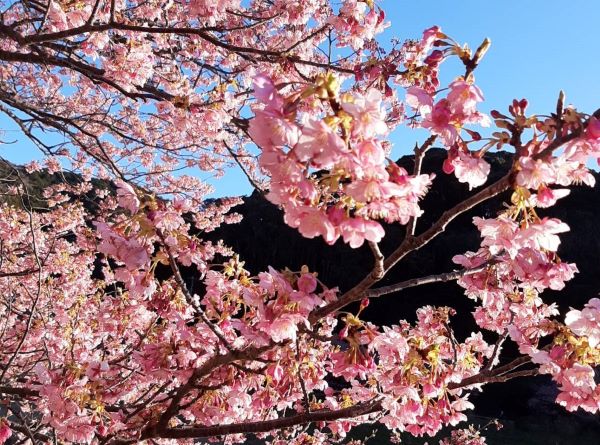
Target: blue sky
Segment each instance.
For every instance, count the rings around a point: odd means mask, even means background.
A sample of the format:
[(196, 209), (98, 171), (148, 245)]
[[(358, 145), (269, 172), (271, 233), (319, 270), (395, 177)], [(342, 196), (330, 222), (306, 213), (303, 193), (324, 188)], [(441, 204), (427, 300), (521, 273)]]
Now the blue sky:
[[(385, 9), (390, 26), (382, 37), (389, 39), (396, 35), (402, 39), (418, 37), (424, 29), (436, 23), (448, 35), (460, 43), (467, 43), (473, 50), (487, 37), (491, 39), (491, 46), (475, 73), (476, 83), (482, 90), (486, 100), (479, 108), (486, 113), (495, 108), (504, 112), (513, 99), (527, 98), (529, 102), (528, 112), (532, 114), (548, 114), (555, 109), (557, 97), (561, 88), (566, 94), (566, 104), (572, 104), (581, 111), (591, 113), (600, 107), (600, 53), (598, 45), (600, 41), (600, 1), (573, 0), (569, 1), (545, 0), (498, 1), (472, 0), (433, 0), (426, 2), (399, 0), (384, 0), (381, 4)], [(408, 154), (416, 142), (414, 130), (399, 130), (390, 136), (394, 145), (393, 158)], [(441, 71), (441, 86), (446, 85), (464, 71), (459, 60), (454, 58), (443, 64)]]
[(384, 37), (396, 35), (402, 38), (418, 36), (422, 30), (434, 24), (441, 26), (443, 31), (459, 42), (475, 47), (487, 36), (491, 39), (492, 45), (483, 62), (476, 72), (476, 80), (486, 97), (487, 104), (490, 108), (506, 106), (513, 98), (528, 97), (533, 112), (544, 113), (554, 108), (559, 89), (563, 89), (567, 95), (567, 102), (571, 102), (584, 111), (592, 111), (600, 107), (600, 2), (595, 0), (525, 0), (515, 1), (435, 0), (425, 1), (385, 0), (381, 3), (391, 24)]
[[(390, 26), (380, 38), (382, 42), (397, 37), (402, 40), (409, 38), (419, 38), (423, 30), (433, 25), (440, 25), (443, 31), (461, 43), (467, 43), (474, 49), (487, 36), (493, 43), (476, 73), (476, 83), (483, 91), (487, 101), (480, 108), (486, 112), (495, 108), (504, 111), (513, 98), (528, 98), (532, 113), (546, 114), (554, 109), (558, 92), (562, 89), (566, 92), (567, 103), (572, 103), (581, 111), (592, 112), (600, 106), (600, 0), (522, 0), (518, 1), (452, 0), (407, 1), (403, 0), (383, 0), (378, 3), (385, 9)], [(239, 172), (231, 171), (217, 185), (217, 196), (250, 193), (250, 188), (245, 178)], [(22, 139), (17, 144), (0, 145), (0, 156), (19, 163), (28, 161), (34, 153), (29, 144)], [(411, 131), (399, 131), (390, 136), (394, 146), (393, 156), (397, 157), (408, 153), (418, 136)], [(442, 84), (446, 83), (462, 71), (458, 64), (446, 63), (442, 69)], [(5, 140), (17, 139), (17, 133), (4, 117), (0, 117), (0, 129), (8, 130), (0, 139)]]

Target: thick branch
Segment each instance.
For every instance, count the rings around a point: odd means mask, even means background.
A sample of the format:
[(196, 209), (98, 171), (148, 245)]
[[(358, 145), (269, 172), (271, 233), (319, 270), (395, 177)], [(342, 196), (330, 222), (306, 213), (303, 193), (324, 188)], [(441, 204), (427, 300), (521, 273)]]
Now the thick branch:
[(330, 69), (349, 74), (355, 73), (352, 69), (347, 69), (330, 64), (324, 64), (304, 59), (290, 54), (298, 45), (324, 32), (328, 27), (320, 28), (305, 38), (284, 49), (276, 50), (271, 50), (234, 45), (218, 39), (209, 31), (220, 31), (219, 29), (211, 28), (154, 26), (145, 26), (115, 22), (111, 22), (102, 24), (93, 24), (87, 23), (81, 26), (56, 32), (23, 36), (19, 34), (6, 25), (0, 24), (0, 32), (6, 35), (23, 46), (57, 41), (82, 35), (92, 32), (125, 31), (152, 34), (191, 35), (199, 37), (215, 46), (240, 55), (245, 55), (249, 54), (261, 56), (265, 58), (284, 58), (295, 63)]
[(367, 242), (372, 252), (374, 259), (374, 265), (371, 274), (372, 278), (379, 280), (383, 277), (384, 273), (384, 256), (381, 251), (378, 244), (373, 242)]
[[(256, 433), (266, 432), (316, 422), (331, 421), (348, 418), (353, 418), (382, 410), (381, 404), (379, 400), (372, 400), (372, 401), (337, 410), (322, 410), (296, 414), (278, 419), (223, 425), (190, 427), (184, 428), (166, 428), (162, 431), (157, 431), (153, 433), (157, 436), (143, 436), (139, 439), (147, 439), (154, 437), (177, 439), (190, 438), (199, 438), (219, 436), (233, 434)], [(118, 441), (114, 444), (123, 444), (133, 443), (134, 441)]]
[(189, 380), (178, 388), (176, 393), (171, 400), (169, 405), (159, 419), (157, 424), (151, 426), (145, 430), (141, 435), (145, 438), (156, 437), (157, 432), (164, 431), (167, 427), (170, 419), (178, 413), (181, 408), (181, 402), (195, 387), (198, 380), (207, 375), (218, 367), (232, 363), (239, 360), (252, 360), (276, 345), (270, 343), (269, 345), (260, 347), (250, 347), (243, 350), (233, 350), (225, 354), (216, 355), (203, 364), (201, 367), (195, 370)]
[(13, 430), (23, 434), (29, 437), (33, 444), (36, 442), (31, 438), (39, 440), (45, 443), (51, 443), (51, 437), (45, 434), (37, 432), (33, 432), (26, 426), (14, 423), (11, 423), (9, 427)]
[(536, 369), (530, 369), (512, 372), (501, 375), (494, 375), (478, 374), (472, 377), (464, 379), (464, 380), (457, 384), (452, 384), (448, 386), (451, 389), (455, 389), (462, 388), (473, 385), (495, 383), (503, 383), (512, 379), (520, 377), (526, 377), (539, 375), (539, 369), (535, 368)]
[(39, 396), (39, 391), (27, 388), (18, 388), (7, 386), (0, 386), (0, 394), (13, 395), (21, 396), (26, 397), (35, 397)]
[(0, 278), (9, 277), (21, 277), (30, 275), (38, 272), (38, 268), (31, 268), (25, 270), (14, 272), (0, 272)]
[(448, 385), (449, 389), (454, 389), (463, 388), (468, 386), (489, 383), (493, 383), (504, 382), (516, 377), (533, 375), (537, 375), (540, 371), (537, 368), (520, 371), (515, 370), (524, 365), (531, 363), (531, 358), (528, 356), (522, 356), (500, 367), (496, 368), (491, 371), (485, 369), (473, 376), (464, 379), (458, 383), (452, 383)]

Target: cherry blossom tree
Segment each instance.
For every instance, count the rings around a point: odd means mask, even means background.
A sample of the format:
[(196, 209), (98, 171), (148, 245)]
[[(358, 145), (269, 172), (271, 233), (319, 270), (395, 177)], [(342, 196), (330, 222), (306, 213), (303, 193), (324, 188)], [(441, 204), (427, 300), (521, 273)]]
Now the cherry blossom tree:
[[(568, 410), (599, 411), (600, 389), (594, 379), (594, 367), (600, 363), (600, 299), (560, 316), (556, 306), (541, 300), (543, 289), (560, 290), (578, 269), (558, 257), (559, 235), (570, 229), (562, 222), (536, 213), (568, 194), (567, 185), (595, 182), (587, 163), (600, 157), (600, 113), (588, 114), (564, 105), (564, 94), (547, 116), (528, 114), (525, 98), (487, 116), (477, 109), (484, 97), (473, 76), (491, 42), (485, 40), (472, 51), (433, 26), (419, 38), (383, 48), (374, 38), (388, 25), (383, 10), (372, 1), (283, 0), (0, 0), (0, 109), (45, 156), (26, 165), (28, 173), (43, 170), (65, 179), (45, 189), (43, 205), (33, 199), (24, 170), (17, 169), (6, 179), (0, 213), (0, 444), (13, 440), (31, 443), (190, 443), (202, 437), (243, 444), (251, 436), (272, 444), (326, 444), (343, 442), (354, 425), (377, 422), (394, 434), (435, 435), (443, 426), (457, 426), (467, 419), (470, 392), (491, 383), (549, 373), (561, 391), (556, 401)], [(345, 293), (318, 278), (318, 271), (269, 269), (253, 276), (229, 247), (202, 239), (211, 229), (240, 220), (231, 210), (241, 199), (206, 200), (213, 188), (200, 178), (220, 174), (231, 168), (241, 169), (255, 189), (284, 212), (285, 222), (306, 237), (367, 247), (373, 252), (373, 270)], [(480, 250), (455, 257), (456, 270), (385, 286), (377, 283), (406, 257), (438, 236), (452, 220), (480, 203), (508, 191), (513, 197), (494, 217), (473, 220), (482, 237)], [(453, 308), (425, 306), (417, 311), (417, 322), (378, 327), (360, 317), (370, 300), (426, 283), (457, 280), (477, 306), (473, 317), (481, 330), (459, 340), (452, 331)], [(436, 143), (448, 150), (443, 172), (470, 186), (471, 194), (423, 231), (417, 231), (421, 200), (427, 193), (433, 177), (420, 171), (423, 158)], [(389, 134), (398, 126), (425, 129), (430, 135), (415, 148), (415, 171), (406, 171), (390, 159)], [(510, 172), (494, 183), (487, 182), (490, 167), (482, 155), (491, 149), (515, 152)], [(392, 253), (383, 256), (378, 244), (385, 235), (384, 223), (403, 225), (406, 233)], [(442, 444), (484, 444), (478, 431), (461, 424)], [(449, 85), (441, 85), (437, 75), (444, 61), (458, 57), (464, 68)], [(193, 267), (204, 284), (198, 294), (189, 288), (180, 270)], [(500, 350), (507, 339), (517, 344), (521, 356), (511, 361), (501, 360)], [(483, 332), (496, 334), (497, 342), (485, 342)]]

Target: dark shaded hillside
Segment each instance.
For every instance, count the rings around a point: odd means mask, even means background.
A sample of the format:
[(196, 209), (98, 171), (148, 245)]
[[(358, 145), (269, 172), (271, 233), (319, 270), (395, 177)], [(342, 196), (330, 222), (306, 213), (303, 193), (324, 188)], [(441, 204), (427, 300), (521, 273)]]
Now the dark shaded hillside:
[[(26, 195), (25, 202), (26, 205), (36, 211), (43, 211), (47, 209), (46, 200), (43, 195), (45, 190), (52, 186), (66, 184), (72, 186), (76, 186), (84, 182), (82, 177), (78, 174), (70, 172), (63, 172), (51, 174), (44, 170), (28, 173), (23, 166), (13, 164), (5, 160), (0, 158), (0, 202), (4, 202), (19, 207), (23, 205), (20, 198), (10, 191), (11, 187), (20, 186)], [(113, 194), (117, 191), (114, 184), (109, 181), (94, 178), (91, 182), (94, 188), (83, 195), (79, 194), (76, 198), (82, 200), (84, 206), (90, 213), (94, 214), (98, 209), (98, 198), (94, 190), (95, 188), (109, 190)]]
[[(371, 253), (365, 245), (356, 251), (339, 242), (330, 247), (319, 239), (308, 240), (284, 224), (281, 211), (255, 192), (240, 206), (234, 209), (245, 217), (240, 224), (223, 226), (210, 235), (211, 239), (222, 239), (238, 253), (252, 272), (258, 272), (270, 265), (276, 268), (289, 267), (296, 271), (304, 264), (318, 273), (321, 280), (328, 285), (348, 289), (368, 273), (372, 265)], [(543, 376), (489, 387), (478, 398), (477, 414), (486, 417), (498, 417), (518, 429), (528, 428), (541, 439), (521, 443), (546, 444), (547, 440), (536, 432), (561, 431), (552, 444), (582, 443), (568, 438), (585, 431), (594, 443), (600, 443), (600, 420), (595, 416), (568, 413), (553, 403), (556, 390), (548, 378)], [(597, 174), (597, 187), (573, 187), (570, 195), (542, 214), (559, 218), (569, 224), (571, 231), (563, 235), (559, 254), (563, 261), (575, 262), (580, 271), (562, 292), (545, 292), (544, 299), (558, 302), (563, 314), (570, 306), (579, 307), (600, 291), (600, 178)], [(411, 254), (392, 270), (381, 284), (389, 284), (416, 277), (453, 270), (458, 267), (451, 262), (452, 255), (479, 248), (479, 235), (471, 220), (475, 216), (493, 217), (510, 197), (505, 194), (480, 205), (452, 222), (444, 233), (420, 250)], [(459, 314), (452, 320), (458, 337), (467, 336), (475, 328), (471, 315), (473, 304), (455, 283), (422, 286), (374, 300), (365, 312), (365, 318), (384, 324), (396, 323), (400, 319), (412, 320), (416, 309), (426, 304), (453, 306)], [(422, 204), (425, 213), (418, 222), (417, 234), (429, 227), (444, 211), (468, 196), (468, 187), (442, 172), (441, 167), (446, 153), (441, 150), (431, 150), (425, 160), (422, 171), (437, 173), (432, 189)], [(489, 182), (499, 179), (511, 165), (511, 154), (499, 153), (485, 156), (492, 166)], [(390, 253), (404, 237), (403, 227), (387, 226), (382, 248), (384, 253)], [(413, 162), (412, 157), (403, 157), (399, 163), (411, 172)], [(507, 347), (502, 355), (509, 358), (514, 351)]]
[[(351, 249), (340, 241), (331, 247), (319, 239), (304, 239), (296, 230), (284, 225), (281, 211), (255, 192), (234, 210), (245, 217), (240, 224), (223, 226), (207, 236), (211, 239), (222, 239), (237, 251), (253, 273), (263, 270), (270, 265), (277, 268), (289, 267), (297, 271), (303, 263), (319, 273), (319, 278), (330, 286), (338, 286), (344, 291), (360, 280), (372, 267), (372, 258), (369, 248)], [(569, 224), (571, 231), (563, 235), (559, 254), (562, 260), (577, 263), (580, 271), (563, 292), (545, 294), (548, 299), (558, 301), (562, 310), (581, 305), (600, 291), (600, 263), (597, 259), (600, 253), (600, 184), (593, 188), (585, 186), (573, 187), (569, 196), (561, 200), (558, 205), (538, 213), (561, 219)], [(409, 278), (452, 270), (457, 267), (451, 260), (453, 255), (479, 248), (479, 235), (472, 221), (474, 216), (493, 217), (500, 211), (510, 195), (505, 194), (480, 205), (453, 221), (445, 232), (422, 249), (409, 255), (384, 280), (382, 284), (397, 282)], [(450, 284), (425, 286), (374, 301), (368, 309), (367, 316), (378, 323), (394, 323), (400, 318), (410, 318), (415, 308), (426, 302), (433, 304), (462, 304), (455, 296), (461, 289)], [(457, 182), (455, 178), (440, 171), (445, 154), (442, 150), (431, 150), (424, 161), (423, 172), (436, 172), (432, 188), (421, 205), (425, 212), (419, 220), (418, 233), (429, 227), (444, 211), (460, 201), (469, 194), (467, 186)], [(489, 182), (493, 182), (502, 176), (510, 166), (511, 154), (499, 153), (485, 157), (492, 165)], [(404, 228), (398, 225), (386, 226), (386, 236), (381, 244), (384, 253), (390, 253), (404, 237)], [(412, 157), (404, 157), (398, 163), (410, 170), (412, 166)]]

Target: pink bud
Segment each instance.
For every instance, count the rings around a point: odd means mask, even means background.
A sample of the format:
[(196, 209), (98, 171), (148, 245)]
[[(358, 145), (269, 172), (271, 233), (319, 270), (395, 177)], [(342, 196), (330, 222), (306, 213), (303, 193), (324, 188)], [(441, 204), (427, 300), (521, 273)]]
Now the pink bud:
[(588, 124), (585, 134), (586, 138), (591, 140), (600, 139), (600, 120), (595, 117), (592, 116)]
[(444, 160), (443, 165), (443, 170), (446, 174), (450, 174), (454, 172), (454, 166), (451, 159), (449, 158), (448, 158)]
[(348, 326), (346, 326), (340, 331), (339, 336), (340, 339), (344, 339), (348, 337)]
[(298, 290), (307, 294), (313, 293), (317, 286), (317, 281), (313, 274), (308, 273), (302, 275), (297, 282)]

